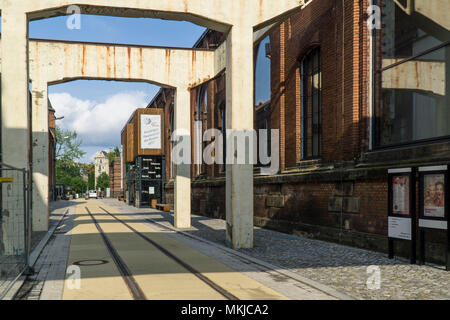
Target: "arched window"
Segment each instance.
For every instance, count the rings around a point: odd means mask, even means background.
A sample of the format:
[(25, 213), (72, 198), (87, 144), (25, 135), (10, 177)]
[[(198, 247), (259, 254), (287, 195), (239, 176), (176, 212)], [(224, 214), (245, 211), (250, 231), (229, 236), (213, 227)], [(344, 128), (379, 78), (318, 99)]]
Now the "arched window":
[[(195, 154), (198, 159), (202, 159), (204, 146), (203, 143), (203, 135), (207, 127), (207, 121), (208, 97), (207, 92), (208, 84), (203, 84), (199, 89), (197, 95), (196, 111), (195, 122)], [(205, 170), (205, 166), (201, 164), (196, 164), (196, 175), (198, 176), (204, 173)]]
[(268, 35), (258, 46), (255, 54), (256, 58), (255, 71), (255, 121), (254, 126), (258, 136), (258, 154), (259, 152), (259, 130), (264, 129), (268, 131), (266, 136), (267, 138), (267, 144), (268, 156), (270, 156), (270, 151), (271, 139), (270, 135), (271, 125), (271, 45), (270, 38)]
[[(172, 111), (170, 113), (170, 142), (171, 148), (169, 149), (173, 150), (174, 144), (172, 140), (173, 133), (175, 130), (174, 115), (174, 111), (172, 107)], [(173, 159), (171, 159), (170, 164), (171, 162), (170, 169), (170, 174), (172, 179), (175, 178), (175, 168)]]
[(301, 94), (300, 92), (301, 106), (301, 135), (300, 139), (301, 143), (301, 154), (302, 160), (315, 159), (319, 158), (321, 155), (322, 123), (321, 119), (322, 111), (321, 90), (322, 86), (320, 48), (318, 47), (309, 52), (303, 59), (301, 62)]
[(257, 48), (256, 53), (255, 76), (255, 106), (265, 103), (271, 99), (271, 46), (270, 37), (268, 36), (261, 41)]
[(226, 107), (224, 103), (223, 103), (219, 106), (218, 111), (218, 118), (217, 122), (218, 130), (220, 130), (222, 134), (222, 163), (220, 171), (223, 173), (226, 171), (226, 142), (227, 138), (226, 133)]

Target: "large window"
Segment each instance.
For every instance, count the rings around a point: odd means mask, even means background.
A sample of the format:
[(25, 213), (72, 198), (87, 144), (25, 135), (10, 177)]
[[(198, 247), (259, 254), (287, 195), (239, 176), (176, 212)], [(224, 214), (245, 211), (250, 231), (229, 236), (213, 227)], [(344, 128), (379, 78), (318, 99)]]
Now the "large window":
[[(207, 128), (208, 97), (207, 92), (208, 84), (204, 84), (199, 88), (197, 96), (196, 110), (195, 115), (195, 150), (197, 159), (202, 163), (203, 151), (206, 146), (206, 143), (203, 142), (203, 135)], [(202, 175), (205, 171), (206, 167), (202, 164), (196, 164), (196, 176)]]
[[(271, 125), (271, 44), (270, 37), (268, 36), (264, 39), (263, 39), (256, 49), (255, 56), (256, 56), (255, 75), (255, 110), (254, 125), (258, 138), (257, 151), (259, 155), (260, 139), (260, 134), (259, 130), (267, 130), (266, 139), (268, 156), (270, 156), (271, 148), (271, 139), (270, 135)], [(259, 162), (256, 166), (260, 166)]]
[(321, 78), (321, 69), (320, 48), (317, 47), (308, 53), (303, 59), (301, 63), (301, 134), (300, 140), (301, 142), (301, 156), (302, 160), (316, 159), (321, 156), (321, 87), (322, 83)]
[[(170, 113), (170, 146), (171, 146), (170, 150), (173, 150), (174, 146), (174, 142), (172, 140), (173, 134), (175, 130), (174, 113), (173, 106), (172, 104), (172, 109)], [(171, 179), (174, 179), (176, 175), (174, 163), (174, 159), (171, 159), (170, 164), (170, 171)]]
[[(449, 85), (450, 33), (448, 29), (448, 19), (438, 10), (425, 10), (419, 6), (415, 7), (413, 2), (409, 3), (405, 2), (383, 1), (383, 28), (377, 41), (381, 48), (381, 61), (377, 61), (378, 72), (377, 101), (375, 108), (374, 142), (376, 147), (381, 147), (433, 140), (450, 136), (450, 120)], [(444, 1), (449, 0), (441, 0), (445, 9)]]
[(226, 131), (226, 109), (225, 104), (221, 104), (219, 108), (217, 110), (217, 123), (218, 127), (217, 129), (221, 131), (222, 135), (222, 164), (220, 170), (220, 172), (225, 173), (226, 171), (226, 142), (227, 138)]

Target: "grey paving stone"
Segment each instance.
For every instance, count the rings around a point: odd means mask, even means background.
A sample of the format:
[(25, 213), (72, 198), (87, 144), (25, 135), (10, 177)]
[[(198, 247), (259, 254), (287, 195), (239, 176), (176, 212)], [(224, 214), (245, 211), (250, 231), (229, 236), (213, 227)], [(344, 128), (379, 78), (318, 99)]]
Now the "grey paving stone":
[[(450, 299), (450, 273), (442, 267), (431, 265), (422, 266), (409, 264), (407, 260), (398, 258), (391, 260), (384, 254), (328, 242), (310, 239), (259, 228), (255, 228), (255, 248), (239, 250), (252, 257), (262, 260), (320, 283), (358, 299), (389, 300), (416, 300), (421, 299), (446, 300)], [(193, 215), (192, 228), (184, 232), (223, 245), (225, 242), (225, 233), (226, 221)], [(106, 204), (117, 208), (126, 213), (142, 215), (166, 226), (173, 226), (173, 213), (165, 213), (150, 209), (136, 209), (114, 199), (102, 199)], [(370, 275), (367, 268), (371, 266), (378, 267), (380, 272), (380, 288), (371, 290), (367, 285)]]

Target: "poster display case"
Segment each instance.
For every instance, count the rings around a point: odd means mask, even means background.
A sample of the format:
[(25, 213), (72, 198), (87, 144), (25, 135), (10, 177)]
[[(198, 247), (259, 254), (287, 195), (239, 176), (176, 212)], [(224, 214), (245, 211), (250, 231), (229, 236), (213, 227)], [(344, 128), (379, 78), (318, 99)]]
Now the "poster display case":
[(416, 185), (416, 172), (414, 168), (402, 168), (400, 169), (392, 169), (388, 170), (388, 202), (389, 206), (388, 211), (388, 244), (389, 258), (394, 258), (394, 240), (410, 241), (410, 254), (410, 260), (412, 264), (416, 263), (416, 209), (415, 205)]
[(447, 241), (445, 257), (447, 270), (450, 270), (450, 238), (448, 230), (449, 222), (449, 208), (448, 204), (449, 198), (448, 175), (448, 165), (441, 166), (419, 167), (419, 224), (420, 262), (422, 265), (425, 261), (425, 236), (427, 231), (432, 230), (441, 230), (445, 232)]

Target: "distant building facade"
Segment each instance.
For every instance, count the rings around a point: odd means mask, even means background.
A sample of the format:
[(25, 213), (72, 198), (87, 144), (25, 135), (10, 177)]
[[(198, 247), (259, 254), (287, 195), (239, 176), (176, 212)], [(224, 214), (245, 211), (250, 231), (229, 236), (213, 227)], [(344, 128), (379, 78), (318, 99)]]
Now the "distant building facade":
[(107, 152), (103, 151), (99, 151), (95, 156), (94, 158), (95, 172), (95, 186), (97, 186), (98, 177), (103, 173), (105, 173), (109, 175), (109, 161)]

